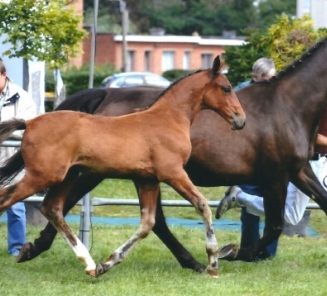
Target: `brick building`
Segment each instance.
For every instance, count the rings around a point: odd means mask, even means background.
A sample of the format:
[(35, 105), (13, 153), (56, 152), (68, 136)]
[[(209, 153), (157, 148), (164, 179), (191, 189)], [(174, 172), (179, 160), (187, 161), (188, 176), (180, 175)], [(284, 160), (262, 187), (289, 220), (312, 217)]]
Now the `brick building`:
[[(224, 46), (238, 46), (242, 44), (244, 40), (234, 39), (212, 38), (207, 38), (199, 36), (152, 35), (126, 35), (127, 47), (127, 71), (149, 71), (161, 75), (164, 71), (172, 69), (189, 69), (191, 70), (209, 68), (212, 64), (212, 62), (216, 55), (221, 55), (224, 51)], [(122, 69), (122, 46), (123, 36), (106, 33), (98, 33), (96, 39), (96, 52), (95, 63), (98, 65), (109, 63), (113, 65), (118, 69)], [(86, 63), (90, 61), (91, 42), (91, 35), (83, 41), (83, 55), (82, 62)]]

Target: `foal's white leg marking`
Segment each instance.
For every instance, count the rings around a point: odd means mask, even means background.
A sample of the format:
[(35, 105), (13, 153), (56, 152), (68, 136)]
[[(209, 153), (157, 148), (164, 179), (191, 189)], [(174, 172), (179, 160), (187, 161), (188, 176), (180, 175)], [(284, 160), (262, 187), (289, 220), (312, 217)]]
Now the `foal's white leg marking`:
[(207, 270), (210, 275), (214, 277), (218, 277), (218, 245), (214, 230), (212, 223), (212, 213), (206, 198), (199, 192), (200, 199), (199, 197), (199, 202), (195, 206), (195, 207), (202, 217), (205, 226), (206, 236), (206, 248), (208, 256), (209, 266), (208, 264)]
[(111, 254), (109, 258), (106, 261), (99, 265), (101, 267), (97, 269), (97, 276), (103, 274), (116, 265), (120, 263), (125, 259), (128, 254), (137, 243), (148, 235), (152, 229), (155, 223), (155, 219), (153, 214), (149, 214), (148, 211), (143, 209), (141, 214), (145, 214), (141, 220), (140, 226), (136, 233), (121, 246)]
[(80, 261), (86, 266), (85, 270), (89, 273), (91, 271), (95, 271), (96, 267), (96, 265), (90, 254), (87, 249), (75, 234), (74, 236), (77, 244), (75, 245), (73, 245), (64, 233), (61, 233), (63, 237), (73, 250), (75, 254), (79, 261)]

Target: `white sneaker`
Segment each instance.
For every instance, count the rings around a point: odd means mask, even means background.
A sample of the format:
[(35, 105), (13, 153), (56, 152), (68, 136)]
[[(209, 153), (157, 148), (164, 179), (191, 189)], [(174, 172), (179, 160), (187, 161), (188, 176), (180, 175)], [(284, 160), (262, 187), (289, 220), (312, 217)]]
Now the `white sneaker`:
[(226, 192), (225, 191), (225, 195), (222, 199), (218, 205), (216, 210), (215, 217), (216, 219), (220, 219), (224, 213), (232, 208), (234, 208), (240, 206), (237, 199), (237, 194), (241, 189), (237, 186), (230, 186)]

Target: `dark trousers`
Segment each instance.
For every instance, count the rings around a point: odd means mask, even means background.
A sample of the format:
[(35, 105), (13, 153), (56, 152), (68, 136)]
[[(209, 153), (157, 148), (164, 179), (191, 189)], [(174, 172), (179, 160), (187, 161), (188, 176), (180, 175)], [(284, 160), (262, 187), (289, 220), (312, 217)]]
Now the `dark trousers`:
[[(247, 213), (245, 208), (242, 208), (241, 215), (242, 228), (241, 229), (242, 233), (241, 236), (241, 248), (247, 248), (251, 246), (255, 243), (260, 239), (260, 231), (259, 229), (260, 217)], [(265, 250), (258, 255), (258, 259), (265, 259), (276, 255), (278, 243), (278, 238), (271, 243), (271, 244), (267, 246)], [(265, 226), (264, 232), (266, 231), (266, 227)]]

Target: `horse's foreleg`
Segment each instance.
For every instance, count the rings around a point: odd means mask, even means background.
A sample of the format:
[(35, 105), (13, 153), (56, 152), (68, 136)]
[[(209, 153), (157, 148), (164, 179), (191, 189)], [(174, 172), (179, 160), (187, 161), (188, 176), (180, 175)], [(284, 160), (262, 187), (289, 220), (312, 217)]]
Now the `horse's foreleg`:
[(76, 256), (86, 267), (86, 272), (91, 275), (95, 276), (96, 265), (94, 261), (86, 248), (78, 238), (69, 227), (65, 221), (63, 215), (63, 209), (65, 200), (71, 188), (73, 183), (78, 177), (78, 171), (70, 169), (67, 174), (65, 178), (62, 182), (57, 184), (50, 187), (42, 203), (41, 208), (42, 213), (63, 237), (73, 250)]
[(161, 201), (161, 194), (159, 191), (159, 195), (157, 201), (156, 213), (155, 224), (153, 228), (153, 231), (158, 237), (167, 247), (172, 253), (183, 268), (188, 268), (193, 270), (197, 272), (202, 272), (205, 270), (206, 266), (197, 261), (190, 253), (178, 240), (171, 232), (168, 227), (165, 218), (162, 208)]
[(198, 213), (200, 214), (203, 220), (205, 228), (206, 240), (206, 250), (208, 258), (209, 264), (206, 269), (209, 274), (214, 277), (218, 277), (218, 245), (214, 231), (212, 223), (212, 213), (206, 198), (200, 193), (190, 180), (188, 176), (184, 170), (174, 175), (173, 178), (166, 179), (166, 183), (173, 187), (176, 191), (193, 205)]
[[(152, 230), (157, 236), (166, 246), (172, 253), (183, 268), (188, 268), (193, 270), (197, 272), (202, 272), (205, 270), (206, 266), (197, 261), (190, 253), (178, 240), (169, 229), (163, 211), (161, 203), (161, 192), (160, 187), (158, 192), (156, 209), (155, 224)], [(136, 188), (137, 194), (139, 193), (139, 188), (136, 182), (133, 182)]]
[[(45, 228), (40, 232), (40, 236), (34, 240), (34, 243), (28, 241), (21, 249), (19, 255), (17, 258), (17, 262), (20, 263), (31, 260), (50, 248), (54, 240), (57, 233), (56, 228), (52, 224), (48, 222)], [(65, 197), (63, 200), (64, 204), (63, 209), (63, 215), (65, 216), (76, 204), (85, 194), (89, 192), (100, 183), (103, 179), (103, 177), (98, 175), (80, 175), (74, 184), (68, 195), (69, 195), (69, 198)]]
[(96, 276), (100, 276), (106, 272), (114, 266), (122, 262), (131, 250), (137, 243), (148, 235), (151, 231), (155, 223), (155, 217), (156, 199), (158, 194), (159, 188), (158, 182), (153, 184), (143, 184), (139, 186), (139, 197), (141, 212), (141, 219), (139, 228), (135, 234), (127, 241), (113, 253), (112, 253), (106, 261), (97, 265), (96, 272)]

